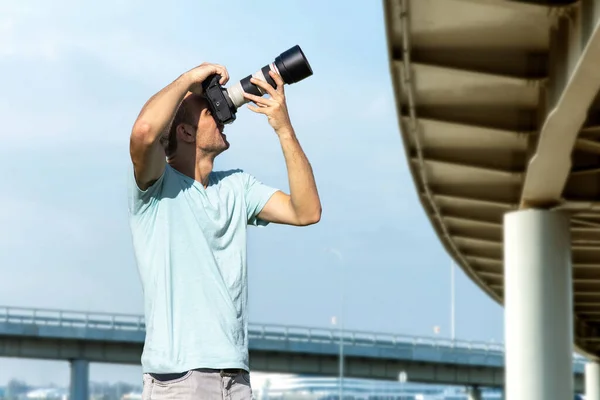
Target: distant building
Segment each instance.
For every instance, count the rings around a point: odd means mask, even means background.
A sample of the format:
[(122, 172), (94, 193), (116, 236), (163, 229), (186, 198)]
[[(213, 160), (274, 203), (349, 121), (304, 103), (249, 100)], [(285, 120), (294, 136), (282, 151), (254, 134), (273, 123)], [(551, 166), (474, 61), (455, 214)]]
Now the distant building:
[[(342, 387), (345, 400), (468, 400), (467, 387), (411, 383), (412, 382), (385, 381), (345, 378)], [(339, 377), (314, 377), (252, 372), (251, 381), (255, 400), (338, 400), (340, 385)], [(49, 400), (69, 400), (69, 393), (68, 388), (38, 388), (19, 395), (18, 400), (40, 399)], [(122, 395), (113, 393), (90, 394), (90, 400), (142, 400), (141, 389), (137, 388)], [(500, 389), (482, 388), (482, 400), (498, 400), (503, 399)], [(5, 387), (0, 387), (0, 400), (7, 400), (7, 391)], [(585, 400), (583, 396), (575, 395), (574, 400)]]
[[(343, 397), (347, 400), (468, 400), (467, 387), (450, 387), (446, 385), (419, 384), (408, 382), (404, 383), (396, 381), (381, 381), (346, 378), (342, 381)], [(339, 378), (331, 377), (309, 377), (288, 375), (254, 374), (251, 378), (254, 396), (258, 400), (335, 400), (339, 399), (340, 383)], [(491, 388), (482, 388), (482, 400), (491, 400), (502, 399), (502, 394), (500, 390)]]
[(43, 388), (41, 389), (37, 389), (29, 391), (25, 394), (24, 399), (34, 399), (55, 400), (68, 400), (69, 396), (68, 397), (68, 393), (65, 389), (57, 388)]
[(121, 400), (141, 400), (142, 398), (142, 393), (136, 392), (133, 392), (125, 394), (121, 397)]

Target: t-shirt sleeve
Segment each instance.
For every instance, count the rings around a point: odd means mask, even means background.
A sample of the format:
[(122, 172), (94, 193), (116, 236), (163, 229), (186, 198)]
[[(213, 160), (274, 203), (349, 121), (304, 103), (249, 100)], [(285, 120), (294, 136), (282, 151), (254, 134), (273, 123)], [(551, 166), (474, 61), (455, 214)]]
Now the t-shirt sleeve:
[(245, 191), (245, 195), (247, 215), (248, 225), (261, 226), (266, 226), (269, 222), (261, 219), (257, 217), (272, 195), (278, 191), (278, 189), (268, 186), (259, 181), (252, 175), (244, 173)]
[(156, 204), (162, 191), (162, 187), (165, 175), (168, 172), (166, 167), (160, 177), (149, 187), (145, 190), (140, 189), (136, 181), (133, 166), (128, 174), (128, 204), (129, 210), (132, 215), (138, 215), (143, 213), (150, 207)]

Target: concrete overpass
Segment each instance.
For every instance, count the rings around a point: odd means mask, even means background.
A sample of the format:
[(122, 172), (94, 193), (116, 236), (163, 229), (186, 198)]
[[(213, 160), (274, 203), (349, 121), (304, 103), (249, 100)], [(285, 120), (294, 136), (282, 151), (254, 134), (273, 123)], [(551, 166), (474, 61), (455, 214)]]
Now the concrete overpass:
[[(476, 387), (504, 387), (504, 347), (500, 344), (474, 342), (367, 332), (340, 331), (327, 329), (253, 324), (249, 328), (250, 368), (256, 371), (288, 373), (322, 376), (339, 376), (339, 345), (341, 336), (344, 352), (344, 377), (398, 380), (400, 372), (406, 371), (408, 380), (415, 382), (460, 385)], [(73, 399), (86, 398), (89, 362), (113, 363), (139, 365), (145, 336), (145, 325), (142, 315), (125, 315), (7, 307), (0, 307), (0, 357), (14, 357), (71, 361)], [(583, 391), (584, 359), (577, 358), (570, 368), (575, 380), (577, 393)]]
[(487, 294), (506, 308), (506, 391), (509, 399), (565, 399), (572, 393), (571, 354), (574, 349), (597, 361), (588, 364), (588, 399), (600, 400), (600, 242), (600, 23), (600, 0), (383, 0), (390, 66), (405, 153), (424, 210), (444, 247), (466, 273)]

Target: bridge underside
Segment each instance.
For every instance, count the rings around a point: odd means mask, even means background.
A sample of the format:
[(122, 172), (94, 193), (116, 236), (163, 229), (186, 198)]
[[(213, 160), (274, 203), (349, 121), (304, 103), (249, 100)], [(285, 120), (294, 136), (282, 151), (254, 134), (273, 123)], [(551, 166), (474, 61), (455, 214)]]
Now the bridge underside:
[(500, 304), (504, 302), (503, 217), (509, 211), (530, 208), (558, 210), (569, 215), (573, 269), (574, 335), (576, 349), (592, 358), (600, 356), (600, 192), (600, 22), (600, 0), (513, 1), (503, 0), (384, 0), (385, 14), (392, 75), (406, 156), (424, 209), (444, 246), (471, 279)]

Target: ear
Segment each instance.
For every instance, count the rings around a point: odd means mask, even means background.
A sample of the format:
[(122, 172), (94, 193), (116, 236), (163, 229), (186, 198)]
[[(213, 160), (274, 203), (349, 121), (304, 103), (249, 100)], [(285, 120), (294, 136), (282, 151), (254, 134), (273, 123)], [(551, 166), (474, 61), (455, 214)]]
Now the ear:
[(196, 139), (196, 133), (190, 125), (182, 123), (178, 126), (176, 131), (178, 139), (186, 143), (194, 143)]

